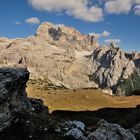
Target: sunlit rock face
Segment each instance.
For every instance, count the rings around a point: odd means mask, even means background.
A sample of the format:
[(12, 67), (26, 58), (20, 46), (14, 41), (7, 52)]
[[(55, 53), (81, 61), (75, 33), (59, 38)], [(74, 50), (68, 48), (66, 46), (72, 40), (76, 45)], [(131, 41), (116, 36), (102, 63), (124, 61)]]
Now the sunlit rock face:
[[(1, 49), (0, 54), (0, 66), (15, 66), (27, 68), (29, 71), (31, 76), (30, 79), (38, 81), (39, 80), (43, 86), (50, 86), (61, 87), (70, 89), (85, 88), (103, 88), (105, 92), (107, 88), (110, 94), (110, 90), (111, 89), (113, 94), (118, 95), (129, 95), (133, 92), (140, 89), (138, 85), (139, 79), (135, 79), (140, 76), (139, 68), (140, 70), (140, 53), (136, 52), (132, 52), (128, 53), (125, 52), (115, 45), (100, 47), (98, 40), (94, 36), (90, 35), (84, 35), (75, 29), (71, 27), (67, 27), (63, 25), (55, 25), (49, 22), (45, 22), (40, 25), (37, 30), (35, 36), (30, 36), (24, 39), (20, 38), (16, 39), (12, 39), (0, 38), (0, 45)], [(126, 87), (128, 82), (131, 88)]]
[(66, 49), (68, 47), (73, 48), (77, 50), (92, 50), (96, 47), (99, 47), (98, 41), (96, 40), (94, 36), (86, 35), (81, 34), (80, 32), (75, 29), (71, 27), (67, 27), (63, 25), (55, 25), (51, 23), (47, 22), (45, 22), (39, 27), (36, 33), (36, 37), (38, 37), (44, 40), (47, 40), (48, 42), (54, 44), (55, 42), (57, 46), (61, 48)]
[[(124, 87), (124, 91), (118, 92), (120, 85), (125, 85), (125, 81), (130, 79), (134, 74), (135, 72), (137, 76), (138, 79), (140, 72), (139, 74), (139, 68), (140, 54), (136, 52), (134, 54), (134, 52), (127, 54), (129, 53), (126, 53), (119, 48), (117, 47), (103, 47), (95, 50), (91, 56), (91, 58), (93, 61), (93, 75), (90, 77), (99, 84), (100, 87), (104, 88), (109, 87), (117, 94), (123, 94), (121, 95), (129, 94), (129, 90), (127, 91), (128, 93), (126, 93), (125, 88), (127, 88), (128, 87)], [(133, 79), (131, 83), (131, 87), (133, 83), (134, 85), (133, 90), (138, 89), (139, 91), (140, 87), (136, 86), (138, 84), (138, 80), (135, 83)]]

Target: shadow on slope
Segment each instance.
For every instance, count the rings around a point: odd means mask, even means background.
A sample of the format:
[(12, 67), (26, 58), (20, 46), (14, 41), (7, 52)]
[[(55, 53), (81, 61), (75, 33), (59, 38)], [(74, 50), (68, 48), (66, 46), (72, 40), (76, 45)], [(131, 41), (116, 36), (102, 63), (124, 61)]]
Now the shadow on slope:
[[(44, 126), (49, 126), (47, 125), (53, 123), (53, 125), (56, 124), (61, 121), (74, 120), (76, 120), (84, 122), (87, 128), (92, 129), (94, 129), (95, 128), (97, 123), (100, 119), (104, 119), (109, 122), (118, 124), (128, 129), (131, 128), (140, 122), (140, 105), (139, 105), (135, 108), (106, 108), (100, 109), (96, 111), (82, 111), (78, 112), (74, 111), (66, 111), (58, 110), (51, 113), (53, 114), (49, 114), (49, 123), (48, 121), (48, 117), (47, 119), (46, 114), (38, 113), (36, 118), (31, 118), (31, 122), (34, 124), (38, 123), (33, 127), (40, 128)], [(48, 131), (34, 131), (32, 134), (32, 129), (33, 125), (25, 125), (27, 126), (19, 124), (15, 125), (11, 128), (0, 135), (0, 140), (18, 140), (16, 139), (23, 140), (66, 140), (65, 138), (61, 137), (58, 136), (54, 131), (52, 126), (50, 126), (48, 127)]]
[(82, 111), (78, 112), (70, 111), (60, 111), (60, 110), (52, 112), (52, 116), (54, 119), (75, 120), (81, 121), (83, 122), (89, 127), (93, 126), (91, 125), (96, 125), (97, 122), (101, 119), (103, 119), (111, 123), (115, 123), (120, 125), (124, 127), (125, 128), (131, 128), (135, 125), (140, 122), (140, 105), (139, 105), (135, 108), (106, 108), (100, 109), (96, 111)]

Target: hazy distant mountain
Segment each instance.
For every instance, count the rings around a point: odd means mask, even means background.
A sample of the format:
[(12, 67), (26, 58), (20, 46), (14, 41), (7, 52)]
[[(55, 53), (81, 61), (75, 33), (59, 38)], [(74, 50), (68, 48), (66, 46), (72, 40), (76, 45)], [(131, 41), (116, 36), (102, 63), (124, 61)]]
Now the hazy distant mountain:
[(79, 33), (78, 31), (71, 27), (67, 27), (63, 25), (54, 25), (51, 23), (46, 22), (39, 26), (35, 36), (31, 36), (27, 38), (23, 39), (14, 39), (0, 38), (0, 49), (1, 47), (0, 56), (0, 66), (8, 66), (27, 67), (31, 74), (31, 79), (37, 82), (46, 86), (55, 86), (64, 87), (69, 89), (84, 88), (100, 88), (104, 89), (111, 94), (110, 89), (113, 91), (113, 94), (122, 95), (129, 95), (133, 92), (139, 92), (140, 88), (139, 84), (140, 80), (140, 53), (137, 52), (127, 53), (123, 51), (119, 48), (112, 44), (111, 46), (101, 47), (100, 46), (95, 36), (91, 35), (84, 35)]

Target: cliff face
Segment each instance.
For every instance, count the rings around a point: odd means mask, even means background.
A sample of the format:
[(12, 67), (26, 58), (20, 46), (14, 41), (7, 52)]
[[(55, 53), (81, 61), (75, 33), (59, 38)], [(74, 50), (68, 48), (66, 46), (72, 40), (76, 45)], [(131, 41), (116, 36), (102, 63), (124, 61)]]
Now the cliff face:
[(30, 111), (32, 107), (28, 99), (25, 91), (26, 83), (29, 77), (29, 73), (24, 69), (18, 69), (0, 68), (0, 131), (2, 131), (7, 128), (11, 126), (11, 124), (19, 121), (18, 119), (18, 115), (23, 113), (24, 114), (29, 114)]
[[(39, 129), (41, 128), (46, 130), (48, 125), (47, 120), (48, 122), (48, 108), (43, 105), (43, 101), (36, 99), (28, 98), (26, 92), (25, 87), (26, 89), (26, 82), (28, 81), (29, 77), (29, 73), (26, 69), (22, 68), (0, 68), (0, 138), (5, 140), (10, 139), (19, 139), (23, 140), (32, 138), (32, 134), (35, 133), (36, 135), (36, 131), (43, 131)], [(42, 123), (43, 114), (45, 116)]]
[(69, 48), (69, 49), (73, 48), (80, 51), (81, 50), (86, 50), (84, 51), (92, 50), (96, 47), (100, 47), (99, 46), (98, 42), (94, 36), (86, 35), (81, 34), (80, 32), (75, 29), (71, 27), (67, 27), (63, 25), (54, 25), (51, 23), (45, 22), (47, 23), (44, 23), (38, 28), (36, 33), (36, 37), (41, 38), (43, 40), (47, 41), (51, 44), (54, 44), (59, 47), (64, 49)]
[[(139, 63), (140, 61), (140, 54), (136, 52), (128, 53), (126, 53), (119, 48), (115, 47), (102, 47), (104, 48), (100, 48), (96, 49), (90, 57), (93, 61), (93, 68), (92, 75), (90, 76), (92, 80), (96, 81), (102, 89), (103, 88), (108, 87), (112, 89), (114, 93), (124, 95), (128, 95), (134, 91), (136, 90), (140, 90), (140, 86), (138, 86), (140, 73), (139, 69), (140, 65)], [(126, 81), (128, 83), (129, 81), (129, 86), (127, 83), (126, 85)], [(137, 81), (136, 79), (137, 77)]]
[[(132, 80), (135, 74), (139, 77), (140, 59), (140, 54), (137, 52), (127, 53), (123, 51), (119, 48), (112, 45), (113, 46), (100, 47), (97, 40), (94, 36), (80, 34), (78, 31), (73, 28), (62, 25), (55, 25), (47, 22), (40, 25), (37, 31), (35, 36), (31, 36), (27, 38), (23, 39), (12, 39), (0, 38), (0, 45), (1, 49), (0, 54), (0, 66), (10, 66), (27, 67), (27, 68), (31, 74), (31, 79), (36, 80), (40, 79), (41, 83), (45, 83), (46, 86), (53, 86), (65, 87), (70, 89), (81, 88), (99, 88), (110, 88), (113, 92), (113, 94), (122, 95), (128, 95), (132, 92), (136, 90), (140, 90), (140, 88), (137, 83)], [(126, 80), (132, 86), (131, 90), (126, 87)]]

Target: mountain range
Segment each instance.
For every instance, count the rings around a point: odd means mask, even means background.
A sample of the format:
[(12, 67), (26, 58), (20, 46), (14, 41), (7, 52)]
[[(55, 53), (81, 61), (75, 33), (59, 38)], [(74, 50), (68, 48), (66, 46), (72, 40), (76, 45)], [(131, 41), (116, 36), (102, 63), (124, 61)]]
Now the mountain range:
[(35, 36), (30, 36), (26, 38), (22, 38), (10, 39), (1, 37), (0, 40), (0, 67), (21, 67), (27, 68), (30, 73), (30, 81), (34, 82), (46, 87), (55, 87), (71, 89), (86, 88), (99, 88), (106, 93), (113, 95), (125, 95), (138, 94), (140, 90), (139, 82), (140, 82), (140, 52), (125, 52), (120, 48), (113, 43), (109, 46), (100, 46), (98, 39), (94, 35), (86, 34), (82, 34), (74, 28), (63, 25), (55, 25), (49, 22), (45, 22), (40, 25), (37, 30)]

